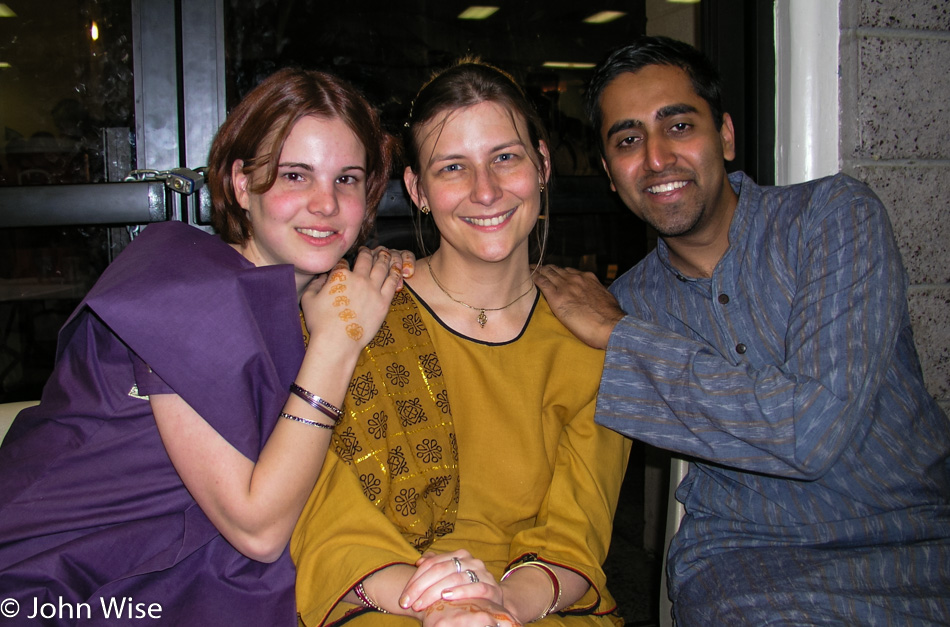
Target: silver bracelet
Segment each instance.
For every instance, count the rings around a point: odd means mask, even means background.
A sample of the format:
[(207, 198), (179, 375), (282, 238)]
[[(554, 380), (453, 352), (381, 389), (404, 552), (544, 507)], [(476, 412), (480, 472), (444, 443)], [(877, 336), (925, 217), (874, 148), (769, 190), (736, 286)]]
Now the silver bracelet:
[(299, 417), (289, 414), (285, 412), (281, 412), (279, 415), (280, 417), (305, 424), (310, 426), (319, 427), (324, 429), (333, 430), (335, 425), (329, 425)]
[(294, 382), (290, 386), (290, 391), (297, 396), (322, 413), (336, 422), (338, 422), (343, 414), (341, 409), (318, 396), (302, 388)]

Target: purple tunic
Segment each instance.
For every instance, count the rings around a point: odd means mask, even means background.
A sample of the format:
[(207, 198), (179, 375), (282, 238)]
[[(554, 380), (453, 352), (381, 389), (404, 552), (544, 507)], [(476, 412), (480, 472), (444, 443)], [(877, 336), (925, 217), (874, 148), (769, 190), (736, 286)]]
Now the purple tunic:
[[(257, 268), (218, 238), (179, 222), (150, 225), (110, 266), (60, 331), (56, 366), (37, 407), (24, 410), (15, 420), (0, 450), (0, 598), (15, 598), (21, 607), (16, 619), (3, 624), (84, 624), (122, 624), (109, 604), (127, 601), (122, 616), (129, 620), (129, 603), (134, 603), (130, 624), (221, 625), (295, 625), (294, 569), (287, 551), (273, 564), (258, 563), (240, 554), (218, 532), (187, 491), (164, 450), (146, 394), (174, 390), (239, 451), (254, 461), (274, 426), (304, 354), (292, 268), (288, 265)], [(160, 622), (141, 617), (153, 603), (160, 606)], [(42, 603), (53, 619), (27, 618)]]

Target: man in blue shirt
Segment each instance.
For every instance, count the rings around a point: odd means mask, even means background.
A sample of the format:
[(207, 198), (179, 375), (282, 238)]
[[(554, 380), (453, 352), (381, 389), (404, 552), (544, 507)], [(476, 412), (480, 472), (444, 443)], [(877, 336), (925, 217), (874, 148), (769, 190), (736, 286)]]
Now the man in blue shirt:
[(741, 172), (728, 175), (723, 162), (735, 158), (734, 130), (729, 114), (721, 110), (719, 77), (707, 59), (692, 47), (664, 38), (644, 38), (615, 52), (597, 68), (588, 93), (588, 109), (611, 185), (630, 209), (660, 234), (657, 249), (605, 291), (592, 274), (546, 266), (536, 280), (561, 320), (590, 345), (607, 349), (596, 421), (630, 436), (690, 457), (691, 470), (676, 492), (687, 513), (669, 549), (668, 575), (675, 617), (679, 625), (742, 624), (944, 624), (950, 621), (950, 423), (925, 389), (911, 331), (905, 293), (907, 280), (883, 205), (866, 186), (842, 174), (789, 187), (760, 187)]

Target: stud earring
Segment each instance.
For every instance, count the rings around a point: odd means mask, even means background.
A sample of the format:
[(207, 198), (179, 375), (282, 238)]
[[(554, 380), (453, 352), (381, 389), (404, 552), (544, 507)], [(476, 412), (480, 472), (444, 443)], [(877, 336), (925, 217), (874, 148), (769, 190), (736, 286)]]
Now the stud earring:
[(427, 205), (423, 205), (420, 207), (420, 211), (424, 214), (426, 214), (426, 215), (430, 213), (430, 211)]
[(545, 185), (542, 183), (540, 185), (540, 193), (543, 193), (545, 189)]

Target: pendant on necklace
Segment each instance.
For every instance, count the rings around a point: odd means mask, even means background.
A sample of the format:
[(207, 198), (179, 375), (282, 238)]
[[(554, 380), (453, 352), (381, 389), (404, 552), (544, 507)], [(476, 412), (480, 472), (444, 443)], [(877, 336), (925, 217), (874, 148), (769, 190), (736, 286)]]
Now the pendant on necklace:
[(477, 319), (478, 322), (482, 328), (484, 327), (488, 320), (484, 309), (480, 309)]

